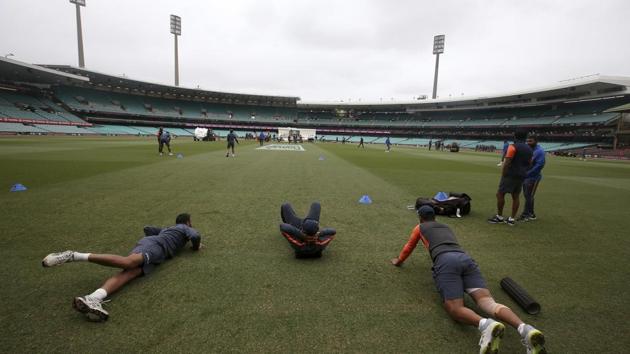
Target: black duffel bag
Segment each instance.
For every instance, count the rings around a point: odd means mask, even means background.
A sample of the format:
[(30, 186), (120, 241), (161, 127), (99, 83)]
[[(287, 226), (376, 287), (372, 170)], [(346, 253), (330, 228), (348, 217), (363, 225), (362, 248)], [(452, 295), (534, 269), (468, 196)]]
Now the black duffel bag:
[(436, 200), (435, 198), (421, 197), (417, 198), (415, 205), (415, 209), (417, 210), (422, 206), (427, 205), (432, 206), (437, 216), (438, 215), (453, 217), (461, 217), (470, 213), (471, 209), (471, 197), (464, 193), (448, 192), (448, 199), (444, 200)]

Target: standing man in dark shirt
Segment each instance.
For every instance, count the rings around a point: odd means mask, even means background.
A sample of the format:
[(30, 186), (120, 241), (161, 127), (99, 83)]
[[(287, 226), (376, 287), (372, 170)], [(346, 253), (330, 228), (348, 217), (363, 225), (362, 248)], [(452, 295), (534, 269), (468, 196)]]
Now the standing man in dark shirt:
[(365, 150), (364, 141), (363, 137), (360, 137), (360, 141), (358, 147), (358, 148), (363, 147)]
[(280, 231), (294, 250), (296, 258), (317, 258), (321, 257), (323, 251), (335, 237), (336, 233), (335, 229), (329, 228), (319, 229), (319, 222), (321, 211), (321, 205), (317, 202), (312, 203), (308, 215), (303, 219), (298, 217), (292, 207), (289, 203), (284, 203), (281, 207), (281, 218), (283, 222), (280, 226)]
[(112, 294), (137, 277), (149, 274), (156, 266), (173, 257), (190, 241), (192, 245), (192, 249), (196, 251), (202, 247), (200, 234), (192, 227), (190, 215), (184, 213), (177, 216), (175, 226), (162, 229), (157, 227), (148, 226), (144, 228), (145, 237), (141, 238), (128, 256), (124, 256), (108, 254), (83, 253), (72, 251), (68, 251), (50, 254), (43, 259), (42, 266), (47, 267), (57, 266), (70, 262), (85, 261), (111, 267), (121, 268), (122, 271), (106, 280), (100, 288), (88, 295), (74, 298), (72, 307), (79, 312), (85, 314), (89, 320), (102, 322), (107, 320), (109, 316), (108, 312), (102, 308), (102, 304), (106, 297)]
[[(433, 208), (425, 205), (416, 209), (419, 216), (420, 223), (413, 229), (411, 236), (398, 257), (390, 261), (395, 266), (401, 266), (415, 248), (420, 240), (428, 251), (433, 263), (432, 271), (435, 284), (442, 298), (442, 305), (451, 318), (463, 324), (477, 327), (481, 333), (480, 346), (480, 354), (497, 353), (505, 328), (504, 324), (495, 320), (504, 321), (517, 330), (526, 349), (528, 354), (541, 354), (546, 353), (544, 346), (545, 339), (542, 333), (532, 326), (524, 323), (511, 309), (506, 306), (495, 302), (489, 290), (476, 262), (461, 248), (452, 230), (446, 225), (435, 221), (435, 212)], [(484, 318), (464, 305), (464, 293), (468, 294), (482, 311), (490, 317)], [(436, 352), (435, 348), (426, 352)]]
[[(525, 142), (528, 133), (519, 131), (515, 133), (515, 143), (508, 146), (503, 163), (501, 178), (496, 196), (497, 198), (497, 214), (487, 221), (492, 224), (505, 223), (511, 226), (515, 226), (515, 219), (520, 206), (520, 194), (522, 190), (523, 183), (532, 161), (532, 150)], [(507, 218), (502, 217), (505, 203), (505, 194), (511, 194), (512, 200), (512, 205), (511, 216)]]
[(229, 157), (230, 153), (230, 149), (231, 149), (232, 157), (235, 157), (235, 143), (240, 144), (238, 140), (237, 135), (235, 134), (233, 129), (232, 128), (227, 136), (227, 150), (226, 157)]

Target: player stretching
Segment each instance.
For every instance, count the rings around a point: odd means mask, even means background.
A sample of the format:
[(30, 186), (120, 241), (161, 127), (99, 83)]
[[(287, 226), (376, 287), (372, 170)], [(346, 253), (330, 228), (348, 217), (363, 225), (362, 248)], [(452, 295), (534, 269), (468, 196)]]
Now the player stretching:
[(110, 315), (103, 309), (102, 304), (107, 296), (112, 294), (134, 279), (142, 275), (147, 275), (158, 265), (175, 256), (186, 244), (190, 240), (192, 244), (192, 249), (196, 251), (202, 247), (200, 234), (192, 227), (190, 215), (185, 213), (177, 216), (175, 226), (162, 229), (162, 228), (148, 226), (144, 228), (145, 237), (141, 238), (128, 256), (123, 256), (107, 254), (83, 253), (68, 251), (50, 254), (43, 259), (42, 264), (45, 267), (57, 266), (69, 262), (85, 261), (98, 264), (122, 269), (122, 271), (106, 280), (101, 287), (91, 294), (73, 298), (73, 308), (79, 312), (85, 314), (91, 321), (106, 321)]
[(362, 138), (361, 136), (360, 141), (358, 147), (359, 148), (361, 147), (365, 149), (364, 142), (363, 136)]
[[(412, 231), (411, 236), (398, 257), (391, 260), (392, 265), (401, 266), (415, 248), (420, 240), (431, 256), (433, 264), (433, 279), (442, 298), (444, 308), (451, 318), (461, 323), (477, 327), (481, 333), (480, 343), (480, 354), (497, 353), (505, 327), (502, 323), (494, 320), (493, 318), (507, 323), (516, 329), (520, 335), (528, 354), (539, 354), (546, 353), (544, 346), (545, 340), (543, 334), (532, 326), (524, 323), (513, 311), (504, 305), (495, 302), (475, 261), (461, 248), (453, 232), (447, 225), (436, 222), (434, 208), (425, 205), (417, 209), (420, 222)], [(492, 318), (484, 318), (465, 306), (463, 297), (465, 292), (475, 301), (478, 307)]]
[(289, 203), (284, 203), (281, 207), (281, 218), (283, 222), (280, 226), (280, 231), (294, 249), (296, 258), (317, 258), (321, 257), (323, 251), (335, 237), (336, 233), (335, 229), (329, 228), (319, 230), (319, 222), (321, 211), (321, 205), (317, 202), (312, 203), (308, 215), (303, 219), (299, 218)]
[(232, 157), (235, 157), (235, 143), (240, 144), (237, 138), (237, 135), (235, 134), (233, 129), (231, 129), (229, 133), (226, 138), (227, 138), (227, 150), (226, 157), (230, 157), (230, 150), (231, 148)]

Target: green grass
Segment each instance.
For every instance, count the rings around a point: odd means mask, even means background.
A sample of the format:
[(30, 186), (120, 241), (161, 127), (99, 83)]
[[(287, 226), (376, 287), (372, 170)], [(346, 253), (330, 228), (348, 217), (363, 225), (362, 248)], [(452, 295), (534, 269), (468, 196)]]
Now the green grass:
[[(355, 145), (327, 144), (305, 145), (306, 152), (257, 151), (254, 144), (240, 144), (235, 160), (224, 158), (224, 143), (195, 143), (180, 138), (172, 142), (176, 152), (184, 153), (184, 159), (157, 156), (154, 138), (96, 138), (28, 137), (0, 139), (0, 281), (0, 346), (3, 352), (281, 352), (469, 353), (477, 351), (478, 330), (455, 323), (443, 311), (430, 274), (430, 258), (419, 247), (402, 268), (393, 268), (387, 261), (399, 253), (417, 219), (406, 207), (419, 195), (430, 196), (440, 190), (466, 192), (472, 196), (473, 213), (464, 219), (441, 219), (453, 227), (462, 245), (478, 261), (495, 297), (545, 332), (551, 353), (621, 353), (630, 347), (627, 334), (630, 299), (630, 241), (629, 232), (630, 164), (549, 158), (537, 199), (538, 221), (513, 227), (486, 224), (485, 219), (493, 213), (498, 180), (497, 155), (470, 152), (456, 154), (404, 148), (385, 154), (380, 145), (359, 151)], [(102, 324), (90, 323), (70, 308), (72, 298), (93, 291), (115, 270), (90, 264), (70, 264), (48, 270), (39, 263), (47, 253), (69, 249), (91, 252), (126, 254), (141, 235), (144, 224), (170, 225), (181, 211), (189, 211), (208, 248), (198, 253), (187, 251), (115, 294), (106, 306), (111, 320)], [(338, 235), (321, 260), (296, 260), (278, 230), (280, 203), (290, 200), (302, 214), (313, 199), (323, 202), (322, 225), (338, 228)], [(506, 275), (520, 282), (543, 306), (538, 316), (525, 315), (499, 287), (499, 280)], [(502, 353), (523, 352), (517, 333), (509, 330), (502, 343)], [(10, 185), (19, 182), (30, 188), (26, 192), (8, 193)], [(362, 206), (356, 201), (367, 193), (375, 203)]]

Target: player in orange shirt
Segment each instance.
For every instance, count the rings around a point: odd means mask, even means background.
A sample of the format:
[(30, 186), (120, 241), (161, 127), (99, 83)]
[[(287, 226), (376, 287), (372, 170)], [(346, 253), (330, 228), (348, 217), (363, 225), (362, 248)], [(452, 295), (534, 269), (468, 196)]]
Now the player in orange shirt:
[[(513, 311), (506, 306), (495, 302), (476, 263), (460, 246), (453, 232), (447, 225), (436, 222), (434, 209), (430, 206), (422, 206), (417, 209), (420, 222), (412, 231), (411, 236), (398, 257), (391, 260), (392, 265), (401, 266), (415, 248), (420, 240), (428, 251), (433, 262), (433, 277), (437, 288), (443, 300), (443, 306), (451, 318), (461, 323), (477, 327), (481, 333), (480, 346), (480, 353), (484, 354), (493, 353), (498, 353), (499, 345), (506, 326), (494, 319), (506, 322), (517, 330), (521, 337), (528, 354), (539, 354), (546, 353), (543, 334), (532, 326), (524, 323)], [(476, 303), (480, 309), (491, 317), (485, 319), (472, 310), (464, 306), (464, 293), (468, 294)]]

